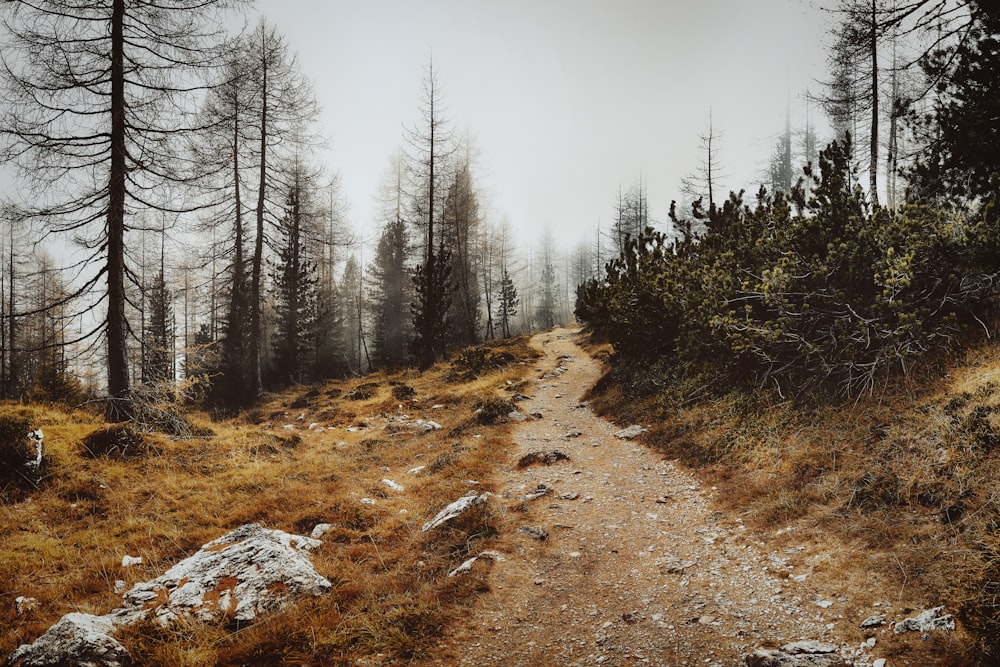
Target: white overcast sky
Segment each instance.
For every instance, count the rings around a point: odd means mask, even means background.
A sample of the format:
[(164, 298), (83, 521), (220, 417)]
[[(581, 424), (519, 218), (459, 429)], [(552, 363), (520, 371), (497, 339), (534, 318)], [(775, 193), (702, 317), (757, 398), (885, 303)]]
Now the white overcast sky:
[(479, 184), (492, 222), (508, 216), (523, 248), (534, 244), (547, 226), (568, 247), (611, 221), (617, 189), (645, 180), (653, 220), (666, 221), (670, 200), (678, 197), (679, 181), (700, 162), (699, 135), (706, 132), (710, 109), (721, 138), (719, 158), (728, 176), (724, 187), (755, 189), (775, 137), (783, 130), (786, 106), (791, 93), (793, 123), (800, 124), (805, 115), (804, 90), (823, 76), (826, 36), (831, 20), (810, 0), (257, 0), (256, 8), (287, 37), (323, 108), (321, 124), (330, 146), (324, 162), (341, 176), (350, 222), (361, 231), (373, 230), (376, 193), (393, 153), (401, 146), (403, 127), (417, 123), (419, 94), (428, 62), (433, 59), (449, 120), (457, 133), (468, 133), (478, 150)]

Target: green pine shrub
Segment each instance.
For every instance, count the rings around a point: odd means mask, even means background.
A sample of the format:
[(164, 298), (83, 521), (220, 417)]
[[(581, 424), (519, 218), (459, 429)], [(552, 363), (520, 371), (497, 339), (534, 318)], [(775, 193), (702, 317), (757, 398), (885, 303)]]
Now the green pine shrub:
[(850, 170), (850, 146), (834, 143), (820, 154), (818, 173), (808, 167), (790, 197), (759, 191), (755, 207), (744, 203), (742, 194), (733, 194), (723, 206), (695, 214), (704, 220), (705, 233), (692, 235), (690, 223), (670, 214), (682, 234), (674, 240), (653, 229), (628, 242), (621, 256), (608, 264), (605, 276), (579, 287), (576, 316), (613, 344), (620, 364), (647, 368), (637, 390), (640, 394), (659, 384), (683, 384), (698, 392), (708, 385), (724, 392), (735, 386), (772, 388), (784, 396), (853, 397), (872, 390), (880, 379), (894, 372), (906, 373), (925, 354), (956, 348), (971, 331), (986, 329), (993, 318), (1000, 222), (988, 213), (972, 223), (921, 203), (907, 204), (895, 213), (882, 209), (871, 211)]

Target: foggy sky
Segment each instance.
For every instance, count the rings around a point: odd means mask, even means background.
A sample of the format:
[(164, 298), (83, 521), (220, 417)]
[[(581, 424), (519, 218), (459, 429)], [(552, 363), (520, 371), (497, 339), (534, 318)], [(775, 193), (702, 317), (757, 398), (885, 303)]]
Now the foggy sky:
[[(830, 19), (809, 0), (257, 0), (257, 9), (287, 37), (322, 106), (321, 127), (330, 144), (322, 160), (341, 176), (343, 191), (349, 202), (348, 221), (370, 235), (376, 215), (375, 195), (393, 154), (402, 146), (403, 128), (419, 122), (419, 95), (427, 65), (433, 59), (448, 118), (457, 134), (469, 136), (476, 149), (476, 166), (488, 220), (509, 219), (522, 248), (537, 242), (546, 226), (569, 246), (610, 222), (619, 185), (626, 189), (641, 177), (647, 186), (652, 219), (665, 222), (671, 199), (679, 198), (679, 180), (696, 169), (701, 157), (699, 135), (707, 132), (709, 112), (721, 137), (718, 156), (726, 176), (723, 187), (755, 190), (775, 138), (784, 128), (786, 108), (791, 98), (793, 125), (805, 123), (804, 91), (823, 76), (825, 34)], [(812, 110), (813, 123), (821, 122), (819, 112)]]

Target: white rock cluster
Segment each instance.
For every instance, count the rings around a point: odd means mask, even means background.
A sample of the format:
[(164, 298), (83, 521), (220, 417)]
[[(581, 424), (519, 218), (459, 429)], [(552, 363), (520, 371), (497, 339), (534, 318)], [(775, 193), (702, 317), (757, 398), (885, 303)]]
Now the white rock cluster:
[(123, 596), (123, 606), (103, 616), (74, 613), (65, 616), (32, 644), (21, 646), (8, 657), (8, 664), (26, 667), (60, 664), (90, 665), (96, 667), (117, 667), (129, 661), (127, 650), (112, 636), (116, 629), (150, 617), (166, 626), (177, 620), (228, 621), (251, 622), (260, 614), (278, 609), (294, 597), (326, 594), (332, 587), (331, 583), (316, 572), (306, 554), (322, 545), (319, 540), (247, 524), (205, 545), (192, 556), (178, 563), (154, 580), (137, 584)]

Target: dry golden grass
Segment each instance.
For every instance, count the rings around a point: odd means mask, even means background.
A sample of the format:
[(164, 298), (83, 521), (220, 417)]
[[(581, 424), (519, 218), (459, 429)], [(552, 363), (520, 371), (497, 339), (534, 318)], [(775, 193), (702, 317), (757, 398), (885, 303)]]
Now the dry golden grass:
[(597, 410), (623, 424), (640, 423), (650, 426), (644, 441), (670, 458), (679, 460), (719, 487), (718, 499), (769, 540), (800, 540), (807, 536), (823, 545), (829, 558), (813, 575), (831, 586), (840, 586), (861, 609), (881, 599), (905, 610), (945, 605), (961, 619), (964, 630), (917, 646), (894, 638), (882, 648), (895, 664), (972, 664), (1000, 660), (1000, 352), (990, 345), (973, 351), (936, 377), (900, 382), (874, 397), (841, 407), (806, 407), (738, 394), (682, 406), (669, 396), (656, 395), (638, 399), (624, 396), (620, 387), (603, 383), (592, 401)]
[[(446, 573), (469, 556), (502, 540), (504, 517), (489, 505), (427, 535), (420, 526), (445, 505), (472, 489), (492, 490), (492, 472), (509, 457), (508, 426), (478, 424), (473, 408), (484, 400), (508, 396), (520, 387), (534, 353), (523, 339), (491, 346), (490, 353), (510, 355), (514, 362), (477, 371), (443, 362), (425, 373), (406, 371), (295, 389), (266, 398), (257, 408), (235, 418), (211, 422), (208, 415), (189, 415), (196, 426), (211, 428), (215, 436), (182, 440), (146, 434), (152, 453), (125, 460), (84, 457), (82, 441), (102, 425), (93, 415), (40, 406), (0, 406), (0, 411), (26, 411), (33, 425), (44, 429), (50, 475), (42, 487), (21, 498), (4, 498), (0, 510), (0, 656), (37, 637), (66, 612), (79, 611), (102, 614), (120, 605), (115, 580), (131, 585), (157, 576), (210, 540), (248, 521), (307, 535), (318, 522), (334, 524), (313, 558), (317, 570), (335, 585), (331, 596), (302, 602), (248, 627), (191, 625), (163, 628), (146, 623), (123, 632), (123, 641), (139, 665), (352, 664), (359, 658), (379, 653), (402, 659), (424, 656), (451, 619), (485, 589), (486, 567), (449, 580)], [(387, 429), (388, 420), (401, 414), (438, 421), (444, 428), (428, 432)], [(21, 595), (37, 598), (37, 608), (19, 616), (13, 600)], [(141, 566), (121, 567), (125, 554), (144, 558)], [(382, 479), (391, 479), (405, 487), (404, 492), (391, 489)]]

